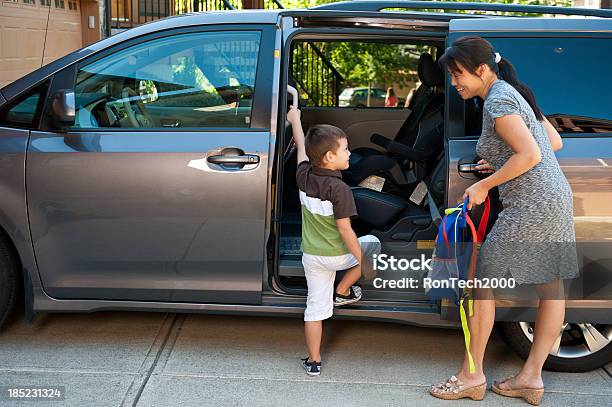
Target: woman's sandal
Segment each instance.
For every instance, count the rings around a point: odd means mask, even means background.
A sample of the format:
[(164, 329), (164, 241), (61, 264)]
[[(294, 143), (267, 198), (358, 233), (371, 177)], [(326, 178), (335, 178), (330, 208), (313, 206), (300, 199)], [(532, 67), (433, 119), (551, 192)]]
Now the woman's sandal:
[(435, 397), (446, 400), (454, 400), (464, 398), (470, 398), (477, 401), (483, 400), (486, 389), (486, 382), (482, 383), (482, 384), (469, 387), (464, 387), (463, 383), (455, 376), (453, 374), (446, 382), (431, 386), (429, 393)]
[(503, 396), (515, 398), (521, 398), (530, 404), (535, 406), (539, 406), (544, 393), (544, 388), (527, 388), (505, 389), (500, 388), (498, 385), (512, 378), (510, 377), (499, 382), (495, 381), (492, 386), (492, 390), (496, 393)]

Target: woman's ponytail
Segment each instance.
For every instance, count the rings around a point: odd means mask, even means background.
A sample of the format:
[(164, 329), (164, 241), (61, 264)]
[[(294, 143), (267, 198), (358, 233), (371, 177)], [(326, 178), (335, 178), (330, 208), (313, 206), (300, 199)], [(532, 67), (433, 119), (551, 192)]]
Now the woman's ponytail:
[(540, 121), (544, 121), (544, 115), (537, 105), (535, 96), (528, 86), (518, 80), (515, 68), (510, 61), (507, 60), (502, 57), (499, 63), (495, 64), (498, 69), (495, 70), (499, 78), (502, 79), (514, 87), (530, 105), (537, 119)]

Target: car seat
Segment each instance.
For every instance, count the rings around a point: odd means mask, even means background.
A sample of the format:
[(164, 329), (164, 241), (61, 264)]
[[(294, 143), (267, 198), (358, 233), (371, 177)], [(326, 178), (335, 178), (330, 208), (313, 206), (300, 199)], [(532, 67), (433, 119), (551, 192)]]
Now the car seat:
[[(445, 76), (430, 54), (424, 52), (419, 59), (418, 74), (422, 84), (418, 88), (410, 102), (409, 107), (412, 111), (393, 140), (377, 134), (372, 135), (370, 141), (383, 148), (384, 152), (371, 148), (363, 147), (351, 151), (350, 166), (343, 174), (348, 184), (355, 186), (371, 175), (379, 175), (392, 180), (399, 185), (405, 186), (420, 180), (426, 170), (428, 160), (436, 156), (438, 151), (442, 146), (442, 140), (438, 137), (443, 134), (443, 126), (444, 86)], [(397, 163), (405, 171), (403, 179), (392, 176), (391, 171)], [(410, 171), (410, 163), (416, 163), (416, 173)], [(425, 137), (432, 136), (438, 141), (437, 145)], [(435, 129), (434, 135), (430, 132)]]
[[(358, 213), (358, 221), (362, 223), (369, 228), (384, 232), (390, 232), (390, 238), (396, 239), (394, 229), (401, 233), (401, 240), (406, 240), (418, 230), (430, 227), (432, 218), (431, 210), (424, 204), (429, 200), (424, 198), (419, 203), (404, 199), (395, 195), (361, 187), (351, 187)], [(437, 158), (437, 163), (432, 173), (423, 180), (425, 183), (433, 201), (438, 205), (443, 203), (445, 195), (446, 164), (443, 151)], [(403, 220), (409, 222), (398, 225)]]

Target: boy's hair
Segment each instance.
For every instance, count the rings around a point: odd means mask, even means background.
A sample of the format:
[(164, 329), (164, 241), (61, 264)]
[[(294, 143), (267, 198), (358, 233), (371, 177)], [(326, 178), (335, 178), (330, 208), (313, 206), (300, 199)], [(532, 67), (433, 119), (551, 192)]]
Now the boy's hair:
[(307, 156), (313, 165), (317, 166), (321, 165), (323, 158), (328, 151), (336, 152), (340, 145), (339, 140), (347, 137), (347, 135), (339, 128), (335, 126), (326, 124), (319, 124), (309, 128), (305, 138), (305, 148)]

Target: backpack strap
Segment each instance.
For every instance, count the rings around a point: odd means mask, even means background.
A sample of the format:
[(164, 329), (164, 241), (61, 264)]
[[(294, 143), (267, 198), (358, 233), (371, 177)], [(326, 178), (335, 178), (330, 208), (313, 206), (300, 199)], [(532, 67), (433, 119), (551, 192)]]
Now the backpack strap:
[[(475, 365), (470, 350), (471, 337), (467, 317), (468, 314), (471, 318), (473, 315), (473, 300), (471, 294), (471, 290), (467, 289), (460, 298), (459, 306), (461, 323), (463, 331), (469, 370), (470, 374), (475, 372)], [(467, 211), (464, 214), (466, 222), (472, 234), (473, 239), (472, 246), (472, 252), (467, 276), (468, 280), (475, 280), (476, 262), (477, 255), (481, 241), (474, 225)], [(464, 307), (464, 301), (467, 301), (468, 311), (467, 316)]]
[(468, 365), (470, 373), (475, 373), (475, 365), (470, 350), (471, 336), (467, 317), (464, 306), (464, 299), (468, 300), (467, 301), (468, 307), (468, 313), (471, 318), (473, 315), (473, 300), (470, 296), (464, 297), (462, 296), (459, 303), (460, 317), (462, 328), (464, 335), (464, 339), (467, 357), (468, 357)]
[[(468, 198), (464, 201), (462, 214), (465, 220), (466, 225), (468, 226), (472, 236), (472, 251), (468, 268), (468, 273), (467, 277), (468, 281), (475, 279), (476, 265), (476, 261), (479, 248), (486, 231), (486, 226), (488, 222), (490, 210), (490, 200), (488, 195), (485, 201), (485, 208), (477, 231), (467, 209)], [(471, 336), (468, 323), (468, 316), (473, 317), (473, 300), (470, 289), (466, 289), (462, 294), (459, 303), (460, 316), (468, 362), (469, 373), (475, 373), (475, 365), (470, 350)], [(467, 303), (468, 312), (466, 313), (464, 306)]]
[(487, 195), (485, 202), (485, 207), (482, 216), (478, 225), (477, 236), (479, 243), (483, 243), (490, 216), (490, 207), (491, 205), (489, 195)]
[(468, 280), (472, 280), (475, 278), (476, 266), (476, 259), (478, 251), (479, 246), (481, 242), (476, 231), (474, 224), (467, 212), (465, 212), (465, 216), (466, 222), (471, 232), (473, 240), (472, 245), (472, 252), (468, 272), (468, 277), (467, 275)]

